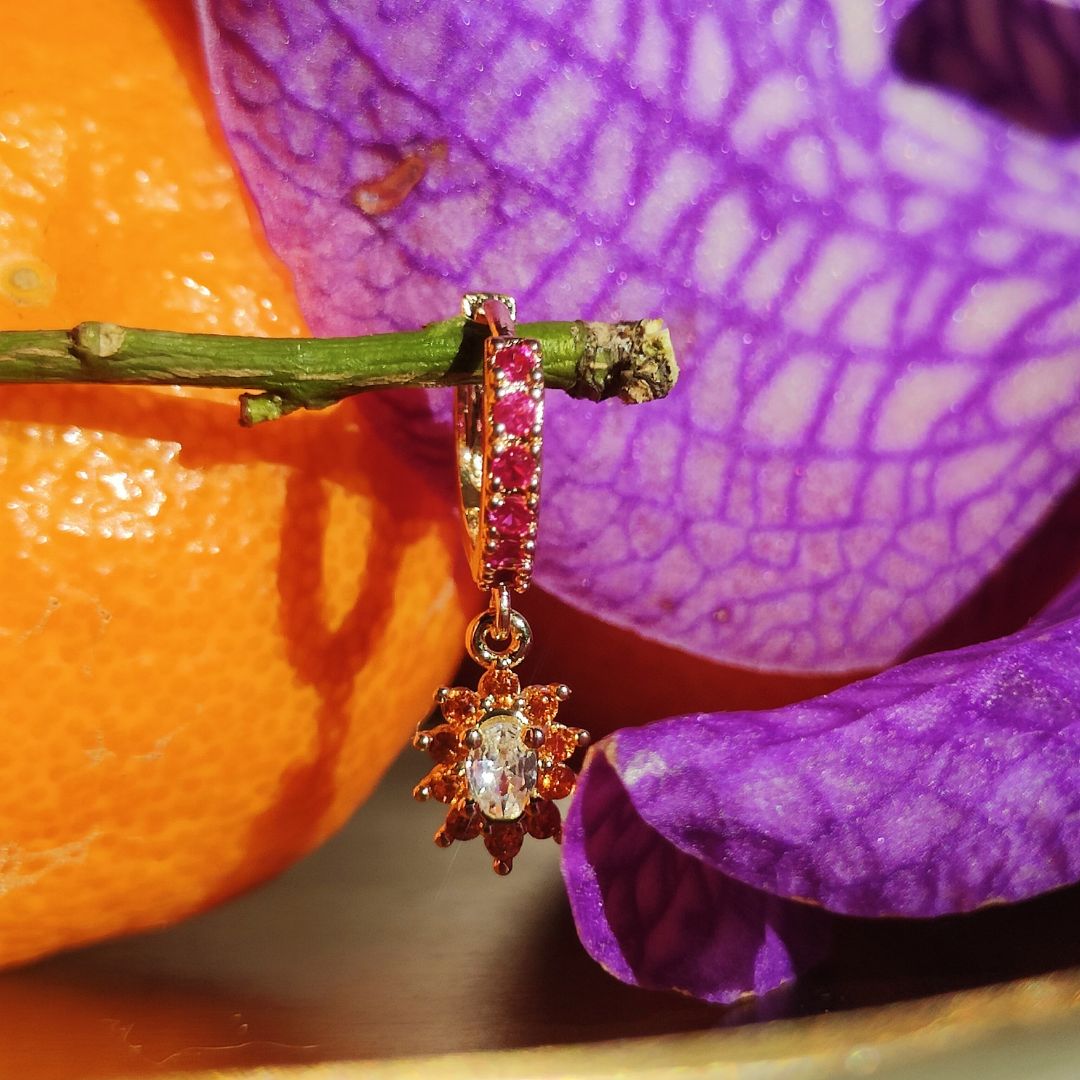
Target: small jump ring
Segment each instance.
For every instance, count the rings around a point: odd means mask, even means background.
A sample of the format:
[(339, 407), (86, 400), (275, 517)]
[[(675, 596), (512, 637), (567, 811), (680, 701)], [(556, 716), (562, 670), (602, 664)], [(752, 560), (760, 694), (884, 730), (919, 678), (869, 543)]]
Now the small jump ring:
[(458, 386), (455, 393), (455, 421), (460, 499), (470, 563), (475, 582), (484, 591), (502, 585), (522, 593), (528, 586), (532, 573), (538, 515), (544, 398), (542, 351), (539, 341), (512, 336), (516, 318), (516, 305), (513, 298), (496, 294), (470, 293), (464, 297), (463, 310), (468, 319), (487, 324), (494, 332), (484, 340), (482, 384)]
[(517, 666), (524, 658), (531, 644), (531, 627), (519, 612), (511, 610), (509, 616), (510, 628), (507, 646), (498, 649), (492, 644), (494, 617), (492, 611), (486, 610), (471, 621), (466, 639), (470, 657), (477, 663), (485, 667), (511, 668)]

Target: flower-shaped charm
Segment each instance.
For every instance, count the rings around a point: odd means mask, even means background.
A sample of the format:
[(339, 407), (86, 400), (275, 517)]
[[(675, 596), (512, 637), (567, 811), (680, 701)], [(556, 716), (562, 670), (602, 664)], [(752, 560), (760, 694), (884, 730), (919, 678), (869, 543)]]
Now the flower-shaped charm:
[(508, 874), (527, 834), (539, 839), (562, 840), (562, 819), (555, 801), (569, 796), (577, 778), (567, 762), (576, 750), (589, 743), (589, 733), (556, 722), (559, 706), (570, 694), (564, 685), (536, 685), (521, 689), (518, 677), (512, 670), (493, 668), (482, 674), (477, 691), (462, 687), (441, 688), (435, 697), (445, 723), (416, 735), (413, 746), (426, 751), (435, 759), (435, 766), (413, 791), (419, 800), (433, 798), (450, 805), (446, 819), (435, 835), (435, 842), (442, 847), (482, 835), (497, 874)]

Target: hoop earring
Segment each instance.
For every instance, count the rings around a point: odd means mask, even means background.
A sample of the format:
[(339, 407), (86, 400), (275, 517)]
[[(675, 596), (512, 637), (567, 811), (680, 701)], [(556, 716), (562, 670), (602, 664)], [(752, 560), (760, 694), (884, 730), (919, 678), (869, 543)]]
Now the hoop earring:
[(470, 567), (477, 587), (489, 595), (488, 607), (473, 619), (466, 634), (466, 647), (473, 660), (485, 669), (475, 691), (464, 687), (442, 688), (435, 695), (443, 723), (415, 735), (414, 746), (429, 753), (437, 764), (413, 791), (418, 800), (434, 799), (449, 805), (445, 821), (434, 836), (439, 847), (482, 836), (497, 874), (508, 874), (526, 836), (561, 841), (561, 814), (554, 802), (572, 793), (576, 778), (567, 761), (579, 747), (589, 745), (589, 732), (557, 722), (557, 712), (571, 691), (563, 684), (521, 686), (515, 670), (532, 644), (529, 623), (513, 608), (511, 593), (524, 593), (531, 579), (538, 522), (544, 405), (542, 348), (538, 341), (515, 336), (516, 304), (510, 296), (470, 292), (462, 301), (465, 317), (485, 328), (482, 382), (455, 390), (455, 441), (461, 512)]

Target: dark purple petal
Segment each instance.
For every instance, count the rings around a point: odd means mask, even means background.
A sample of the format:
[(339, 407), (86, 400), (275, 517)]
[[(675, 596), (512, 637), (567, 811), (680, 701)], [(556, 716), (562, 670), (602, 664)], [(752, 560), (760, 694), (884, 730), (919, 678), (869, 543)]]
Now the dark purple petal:
[[(751, 952), (745, 944), (730, 968), (716, 958), (733, 925), (752, 918), (776, 931), (771, 947), (807, 948), (807, 928), (780, 929), (791, 904), (774, 907), (776, 897), (794, 898), (849, 915), (929, 917), (1022, 899), (1080, 880), (1080, 586), (1080, 581), (1027, 629), (1003, 639), (915, 660), (826, 696), (774, 711), (690, 715), (618, 733), (593, 750), (567, 823), (564, 870), (582, 938), (592, 954), (619, 977), (653, 986), (663, 981), (706, 997), (734, 993), (735, 968), (742, 962), (742, 990), (761, 988), (744, 967)], [(660, 888), (670, 898), (690, 894), (699, 906), (696, 919), (670, 924), (663, 904), (641, 900)], [(772, 971), (784, 975), (783, 957), (762, 947)], [(658, 885), (653, 867), (663, 867), (664, 881)], [(716, 902), (708, 913), (704, 893)], [(696, 969), (697, 956), (712, 957)]]
[(642, 821), (606, 759), (596, 754), (588, 771), (588, 783), (574, 800), (565, 826), (564, 869), (577, 928), (591, 955), (615, 977), (644, 987), (679, 990), (715, 1002), (730, 1002), (748, 993), (765, 993), (787, 981), (826, 952), (831, 938), (830, 922), (817, 909), (761, 893), (682, 853)]

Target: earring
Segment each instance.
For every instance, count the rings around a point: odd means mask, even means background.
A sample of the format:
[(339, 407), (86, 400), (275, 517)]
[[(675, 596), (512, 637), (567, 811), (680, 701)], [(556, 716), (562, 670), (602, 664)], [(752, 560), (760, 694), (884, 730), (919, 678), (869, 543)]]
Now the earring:
[(497, 874), (508, 874), (526, 836), (561, 841), (561, 814), (554, 802), (572, 793), (577, 778), (566, 762), (578, 748), (589, 744), (589, 732), (562, 724), (555, 719), (570, 690), (562, 684), (522, 686), (515, 671), (532, 643), (529, 623), (512, 607), (511, 593), (524, 593), (531, 579), (538, 519), (544, 404), (542, 349), (538, 341), (515, 336), (516, 306), (513, 297), (470, 292), (463, 300), (464, 316), (488, 330), (484, 343), (482, 383), (455, 389), (455, 438), (462, 519), (471, 571), (477, 586), (489, 596), (488, 608), (472, 620), (465, 637), (469, 656), (484, 669), (476, 691), (464, 687), (440, 688), (435, 698), (443, 723), (417, 733), (413, 746), (428, 752), (437, 764), (413, 791), (418, 800), (435, 799), (449, 806), (445, 821), (434, 836), (439, 847), (482, 836)]

